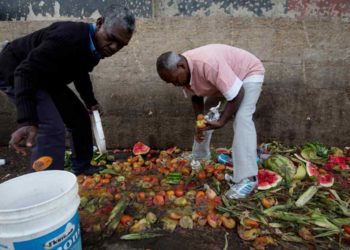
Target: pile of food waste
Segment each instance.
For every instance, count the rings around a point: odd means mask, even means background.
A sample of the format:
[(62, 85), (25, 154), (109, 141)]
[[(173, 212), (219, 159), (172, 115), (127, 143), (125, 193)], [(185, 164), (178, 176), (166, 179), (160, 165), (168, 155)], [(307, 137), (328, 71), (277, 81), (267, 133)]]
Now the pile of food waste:
[[(303, 244), (316, 244), (323, 247), (340, 249), (349, 247), (350, 235), (350, 152), (349, 148), (328, 147), (318, 142), (308, 143), (301, 146), (286, 146), (276, 142), (261, 144), (258, 149), (258, 160), (259, 167), (258, 178), (259, 186), (248, 198), (239, 200), (229, 200), (224, 195), (229, 187), (225, 180), (225, 174), (233, 174), (234, 168), (231, 161), (220, 161), (222, 156), (231, 157), (231, 150), (226, 148), (217, 148), (212, 150), (212, 160), (196, 162), (196, 168), (189, 153), (175, 147), (164, 150), (154, 150), (139, 141), (132, 150), (115, 150), (107, 154), (95, 154), (91, 164), (95, 166), (105, 166), (104, 170), (92, 176), (78, 176), (79, 190), (81, 201), (79, 211), (82, 231), (98, 234), (102, 237), (119, 237), (125, 240), (136, 240), (157, 237), (173, 232), (178, 227), (188, 230), (198, 227), (223, 228), (229, 233), (236, 232), (242, 240), (252, 242), (251, 246), (256, 249), (264, 249), (268, 245), (278, 245), (280, 241), (296, 242)], [(131, 155), (123, 160), (114, 157), (121, 152)], [(69, 157), (70, 153), (67, 151), (66, 167), (70, 166)]]

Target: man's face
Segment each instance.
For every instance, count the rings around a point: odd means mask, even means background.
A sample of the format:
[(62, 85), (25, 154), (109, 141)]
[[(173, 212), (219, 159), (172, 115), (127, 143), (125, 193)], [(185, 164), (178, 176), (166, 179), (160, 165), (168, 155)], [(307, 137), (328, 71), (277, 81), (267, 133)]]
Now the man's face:
[(180, 66), (178, 66), (176, 70), (172, 71), (163, 70), (159, 72), (159, 77), (160, 75), (161, 79), (168, 83), (172, 83), (174, 86), (178, 86), (180, 87), (184, 86), (189, 85), (190, 79), (190, 75), (188, 69)]
[(125, 31), (121, 24), (115, 24), (110, 30), (106, 30), (102, 17), (97, 20), (96, 27), (97, 27), (94, 38), (97, 51), (104, 57), (110, 57), (121, 49), (125, 46), (127, 46), (133, 34)]

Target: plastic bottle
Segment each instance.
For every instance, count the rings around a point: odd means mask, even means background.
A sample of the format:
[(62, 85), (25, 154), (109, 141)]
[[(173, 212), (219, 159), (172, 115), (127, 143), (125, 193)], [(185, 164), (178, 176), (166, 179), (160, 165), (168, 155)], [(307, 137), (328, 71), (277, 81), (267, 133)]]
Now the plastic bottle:
[(217, 106), (210, 108), (208, 113), (205, 116), (205, 120), (210, 121), (215, 121), (219, 120), (220, 117), (219, 108), (221, 104), (221, 102), (219, 102)]

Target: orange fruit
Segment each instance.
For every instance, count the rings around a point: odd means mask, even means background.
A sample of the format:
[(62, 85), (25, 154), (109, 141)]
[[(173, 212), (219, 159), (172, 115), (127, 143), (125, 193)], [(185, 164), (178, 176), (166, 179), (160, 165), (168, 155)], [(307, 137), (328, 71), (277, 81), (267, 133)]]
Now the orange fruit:
[(52, 162), (53, 162), (53, 158), (50, 156), (42, 156), (33, 162), (32, 167), (35, 171), (41, 171), (46, 169), (51, 166)]

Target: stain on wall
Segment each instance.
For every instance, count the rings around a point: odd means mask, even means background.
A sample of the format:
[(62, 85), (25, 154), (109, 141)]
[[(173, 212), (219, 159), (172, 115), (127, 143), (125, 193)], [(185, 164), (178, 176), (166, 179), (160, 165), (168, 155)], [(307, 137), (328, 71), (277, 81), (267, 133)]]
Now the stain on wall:
[(52, 19), (75, 18), (81, 19), (86, 18), (97, 18), (107, 6), (117, 3), (122, 4), (132, 9), (137, 17), (147, 18), (156, 17), (187, 16), (210, 16), (219, 15), (240, 16), (283, 17), (302, 18), (312, 16), (321, 16), (342, 17), (350, 20), (350, 0), (15, 0), (0, 0), (0, 20), (47, 20)]
[(293, 12), (296, 17), (315, 16), (327, 16), (332, 17), (336, 16), (341, 17), (349, 17), (350, 7), (350, 0), (288, 0), (288, 12)]

